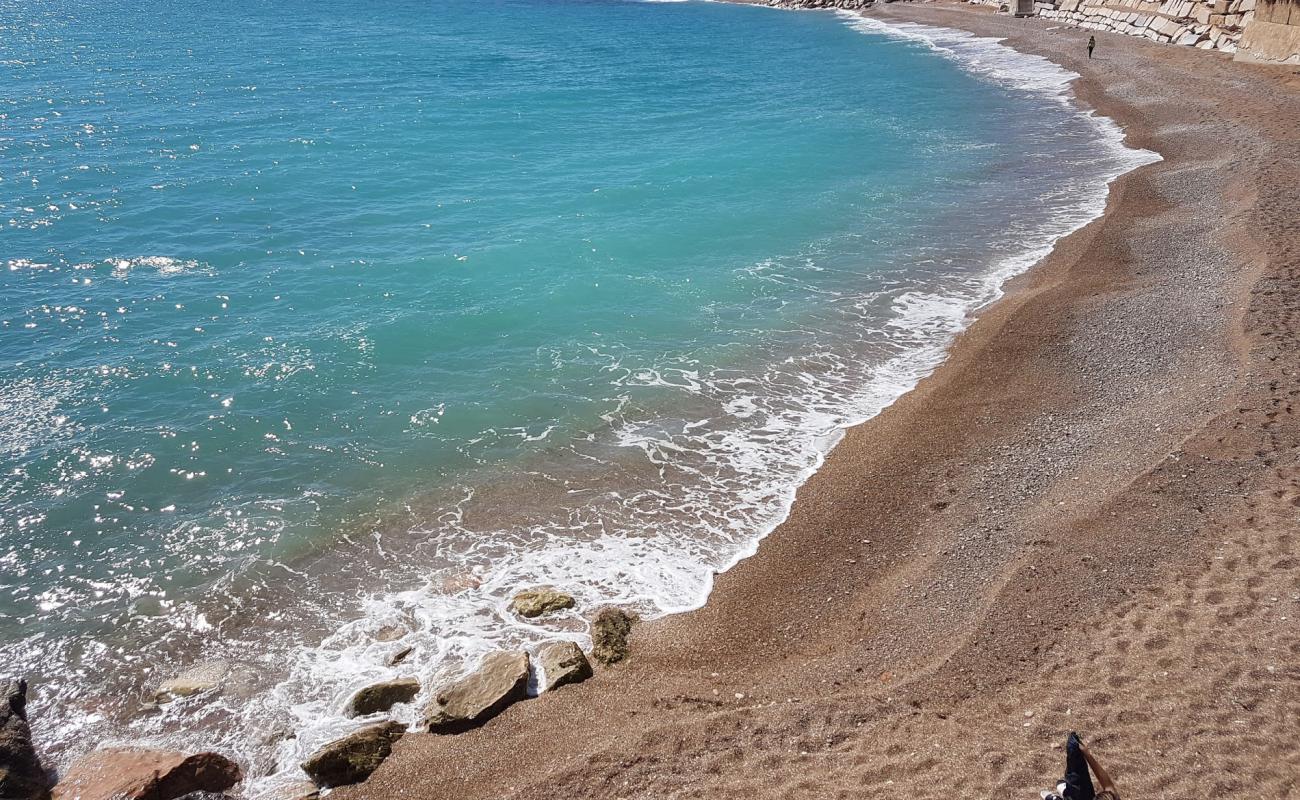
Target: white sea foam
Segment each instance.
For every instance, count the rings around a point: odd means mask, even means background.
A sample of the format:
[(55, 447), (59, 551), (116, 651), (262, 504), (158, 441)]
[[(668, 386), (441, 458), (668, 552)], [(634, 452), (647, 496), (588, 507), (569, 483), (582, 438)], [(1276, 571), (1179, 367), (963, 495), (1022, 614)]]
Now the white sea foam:
[(144, 268), (154, 270), (160, 275), (169, 276), (206, 268), (206, 266), (195, 260), (189, 259), (181, 259), (165, 256), (143, 256), (139, 257), (110, 259), (107, 263), (111, 264), (113, 268), (113, 277), (124, 278), (130, 275), (133, 270)]

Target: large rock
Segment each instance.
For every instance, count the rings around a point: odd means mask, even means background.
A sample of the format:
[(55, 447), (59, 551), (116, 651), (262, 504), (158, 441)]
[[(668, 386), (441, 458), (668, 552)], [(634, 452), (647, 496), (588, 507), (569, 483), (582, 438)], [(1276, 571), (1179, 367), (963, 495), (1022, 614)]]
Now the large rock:
[(52, 800), (171, 800), (196, 792), (221, 792), (237, 784), (242, 778), (241, 769), (231, 760), (217, 753), (207, 752), (190, 755), (175, 751), (134, 748), (111, 748), (91, 752), (74, 763), (53, 790)]
[(0, 798), (7, 800), (24, 800), (43, 797), (48, 787), (47, 779), (34, 749), (25, 711), (27, 687), (26, 680), (0, 680)]
[(408, 703), (419, 693), (420, 685), (418, 679), (406, 677), (382, 682), (361, 689), (348, 701), (347, 716), (354, 717), (385, 712), (398, 703)]
[(593, 675), (593, 670), (581, 648), (574, 642), (563, 641), (546, 644), (538, 650), (538, 660), (546, 680), (546, 688), (551, 691), (564, 685), (582, 682)]
[(638, 615), (616, 608), (609, 607), (601, 610), (593, 620), (591, 633), (593, 644), (592, 656), (599, 662), (606, 665), (617, 663), (626, 657), (628, 650), (627, 640), (632, 628), (639, 620)]
[(571, 595), (549, 588), (535, 588), (522, 591), (515, 595), (510, 604), (511, 610), (524, 617), (533, 618), (558, 611), (574, 607), (576, 601)]
[(396, 722), (386, 722), (362, 728), (343, 738), (323, 746), (302, 763), (301, 767), (317, 785), (324, 787), (340, 786), (360, 782), (369, 776), (390, 755), (393, 744), (404, 734), (404, 726)]
[(510, 704), (525, 698), (529, 674), (529, 658), (526, 652), (497, 652), (488, 656), (477, 671), (438, 692), (433, 703), (428, 708), (422, 726), (432, 733), (454, 734), (479, 726), (499, 713)]

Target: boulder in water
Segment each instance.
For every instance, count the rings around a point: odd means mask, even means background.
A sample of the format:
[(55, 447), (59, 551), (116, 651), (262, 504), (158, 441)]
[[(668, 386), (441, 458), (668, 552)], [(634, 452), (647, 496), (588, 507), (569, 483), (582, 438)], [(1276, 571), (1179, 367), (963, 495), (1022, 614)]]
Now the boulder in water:
[(405, 646), (389, 657), (386, 662), (388, 666), (395, 666), (403, 662), (413, 653), (415, 648), (412, 646)]
[(26, 716), (27, 684), (24, 679), (0, 680), (0, 798), (7, 800), (33, 800), (44, 796), (48, 788), (48, 780), (36, 754)]
[(547, 689), (552, 690), (568, 684), (579, 683), (593, 676), (592, 667), (581, 649), (575, 642), (559, 641), (543, 645), (538, 652), (538, 662), (545, 676)]
[(520, 615), (529, 618), (533, 618), (574, 607), (575, 599), (570, 595), (551, 588), (535, 588), (522, 591), (515, 595), (510, 604), (511, 610)]
[(255, 695), (261, 685), (260, 677), (256, 671), (247, 666), (237, 665), (221, 659), (197, 663), (160, 684), (155, 692), (154, 701), (160, 704), (218, 689), (222, 695), (237, 700), (247, 699)]
[(217, 688), (232, 670), (230, 664), (222, 659), (197, 664), (185, 670), (174, 677), (161, 683), (155, 693), (155, 701), (160, 702), (167, 702), (174, 699), (186, 697)]
[(592, 656), (599, 662), (606, 665), (614, 664), (626, 658), (628, 651), (627, 640), (633, 626), (641, 619), (635, 614), (618, 608), (608, 607), (601, 610), (593, 620), (591, 633), (593, 644)]
[(529, 674), (529, 655), (524, 652), (497, 652), (488, 656), (476, 671), (438, 692), (433, 702), (427, 710), (422, 726), (431, 733), (454, 734), (482, 725), (514, 702), (525, 699)]
[(359, 690), (349, 701), (346, 715), (354, 717), (386, 712), (395, 705), (401, 703), (408, 703), (419, 693), (420, 685), (418, 679), (407, 677), (377, 683)]
[(52, 791), (52, 800), (171, 800), (197, 792), (219, 793), (241, 781), (242, 773), (237, 764), (219, 753), (207, 752), (190, 755), (175, 751), (138, 748), (109, 748), (92, 752), (75, 761)]
[(366, 779), (391, 753), (393, 745), (404, 734), (404, 725), (391, 721), (365, 727), (320, 748), (300, 766), (319, 787), (331, 787), (357, 783)]

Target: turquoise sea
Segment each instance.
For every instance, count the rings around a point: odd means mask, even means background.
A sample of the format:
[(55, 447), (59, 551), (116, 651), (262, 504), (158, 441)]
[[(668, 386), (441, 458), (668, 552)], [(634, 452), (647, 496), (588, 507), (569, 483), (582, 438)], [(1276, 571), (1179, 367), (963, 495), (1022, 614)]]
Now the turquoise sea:
[[(583, 615), (603, 602), (633, 605), (650, 617), (703, 603), (714, 575), (755, 549), (846, 426), (870, 417), (933, 368), (973, 310), (997, 297), (1001, 283), (1102, 209), (1107, 181), (1151, 156), (1122, 148), (1116, 128), (1067, 102), (1068, 72), (961, 33), (751, 7), (613, 0), (287, 0), (235, 3), (0, 0), (0, 636), (0, 669), (30, 678), (37, 739), (56, 764), (104, 740), (148, 741), (235, 751), (259, 780), (287, 776), (304, 753), (357, 723), (341, 715), (349, 693), (375, 679), (411, 673), (432, 687), (492, 649), (586, 636)], [(152, 688), (188, 666), (216, 659), (232, 670), (225, 689), (155, 707)], [(578, 596), (574, 612), (540, 624), (513, 617), (505, 603), (517, 588), (554, 584)], [(413, 654), (396, 668), (386, 660), (408, 646)]]

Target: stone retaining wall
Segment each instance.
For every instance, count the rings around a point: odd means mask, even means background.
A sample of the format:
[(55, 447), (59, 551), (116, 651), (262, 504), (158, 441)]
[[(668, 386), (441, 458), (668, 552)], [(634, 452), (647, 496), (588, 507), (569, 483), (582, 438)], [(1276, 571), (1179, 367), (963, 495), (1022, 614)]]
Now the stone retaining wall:
[[(1144, 37), (1156, 42), (1181, 45), (1235, 54), (1238, 60), (1300, 65), (1300, 0), (1034, 0), (1033, 6), (1036, 16), (1083, 28)], [(874, 0), (765, 0), (766, 5), (789, 8), (823, 8), (860, 9), (870, 7)], [(992, 5), (1009, 12), (1016, 0), (967, 0), (973, 4)]]
[(1240, 41), (1236, 59), (1245, 61), (1290, 64), (1300, 64), (1300, 0), (1259, 0), (1254, 16)]
[(1154, 41), (1228, 52), (1235, 52), (1247, 26), (1253, 17), (1257, 0), (1131, 0), (1039, 0), (1035, 3), (1039, 16), (1086, 28), (1146, 37)]

